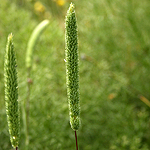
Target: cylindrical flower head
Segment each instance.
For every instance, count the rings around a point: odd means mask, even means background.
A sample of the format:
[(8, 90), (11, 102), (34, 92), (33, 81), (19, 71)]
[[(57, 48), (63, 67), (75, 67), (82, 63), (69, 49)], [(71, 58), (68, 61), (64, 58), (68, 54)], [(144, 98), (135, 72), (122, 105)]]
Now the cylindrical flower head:
[(27, 46), (26, 59), (26, 66), (27, 68), (31, 68), (32, 64), (33, 50), (35, 45), (37, 41), (37, 40), (43, 31), (47, 26), (49, 24), (49, 20), (45, 20), (43, 21), (39, 24), (37, 26), (34, 30), (33, 33), (32, 33)]
[(70, 120), (71, 128), (74, 130), (78, 130), (80, 123), (80, 113), (79, 94), (79, 68), (78, 49), (78, 43), (77, 26), (77, 22), (76, 18), (74, 5), (71, 3), (68, 12), (67, 10), (67, 14), (65, 24), (65, 52), (66, 70), (66, 74), (67, 92), (69, 108)]
[(7, 119), (8, 125), (10, 137), (11, 143), (14, 148), (18, 147), (19, 141), (19, 134), (20, 128), (19, 130), (20, 124), (19, 114), (18, 99), (18, 88), (17, 77), (17, 73), (16, 69), (17, 67), (16, 60), (13, 43), (13, 37), (11, 33), (8, 37), (8, 39), (5, 54), (4, 71), (5, 90), (5, 100)]

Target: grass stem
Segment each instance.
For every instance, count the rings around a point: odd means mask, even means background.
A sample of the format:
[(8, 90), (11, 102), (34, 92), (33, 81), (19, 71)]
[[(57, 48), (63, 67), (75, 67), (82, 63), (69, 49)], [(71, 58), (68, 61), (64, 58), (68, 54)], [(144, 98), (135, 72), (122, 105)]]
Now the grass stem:
[(26, 141), (25, 139), (26, 150), (28, 150), (29, 140), (29, 117), (30, 105), (29, 107), (30, 101), (30, 88), (31, 82), (29, 82), (30, 76), (30, 70), (32, 69), (28, 68), (27, 73), (27, 97), (25, 103), (24, 104), (25, 114), (24, 118), (25, 116), (24, 120), (25, 118), (25, 125), (24, 123), (25, 127), (25, 135)]
[(77, 134), (75, 130), (75, 134), (76, 146), (76, 150), (78, 150), (78, 145), (77, 138)]

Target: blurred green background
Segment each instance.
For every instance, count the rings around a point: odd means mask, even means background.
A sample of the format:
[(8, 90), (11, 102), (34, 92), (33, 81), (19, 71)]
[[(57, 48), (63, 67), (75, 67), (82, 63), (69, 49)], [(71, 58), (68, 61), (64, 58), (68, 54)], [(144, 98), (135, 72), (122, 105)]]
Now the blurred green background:
[[(80, 84), (81, 126), (78, 133), (79, 150), (150, 150), (150, 92), (150, 42), (149, 38), (150, 34), (150, 4), (149, 0), (128, 0), (124, 1), (116, 0), (72, 0), (75, 5), (78, 24), (79, 45), (80, 65)], [(25, 150), (25, 140), (22, 116), (22, 102), (26, 99), (27, 85), (26, 80), (25, 57), (28, 40), (34, 28), (44, 19), (49, 19), (50, 23), (39, 39), (35, 47), (31, 77), (33, 82), (31, 89), (29, 134), (30, 142), (29, 149), (34, 150), (71, 150), (75, 149), (75, 144), (74, 133), (69, 124), (69, 114), (66, 93), (66, 84), (64, 55), (65, 43), (65, 16), (71, 0), (13, 0), (1, 0), (0, 7), (0, 89), (0, 150), (11, 150), (5, 110), (4, 93), (3, 68), (5, 47), (8, 34), (12, 32), (14, 36), (14, 44), (16, 52), (18, 67), (19, 96), (21, 115), (21, 121), (20, 150)]]

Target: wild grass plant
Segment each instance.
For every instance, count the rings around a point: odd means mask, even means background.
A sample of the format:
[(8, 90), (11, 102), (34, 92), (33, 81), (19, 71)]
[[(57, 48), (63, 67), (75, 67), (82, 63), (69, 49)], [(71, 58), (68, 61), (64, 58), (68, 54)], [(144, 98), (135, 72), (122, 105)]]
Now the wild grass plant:
[(27, 45), (26, 56), (26, 62), (27, 78), (27, 96), (26, 100), (24, 100), (23, 110), (24, 118), (24, 127), (26, 139), (26, 140), (25, 144), (27, 148), (29, 144), (29, 117), (30, 97), (30, 87), (32, 83), (32, 80), (30, 76), (32, 67), (33, 56), (35, 44), (36, 44), (38, 39), (40, 36), (40, 35), (47, 26), (49, 24), (49, 20), (45, 20), (43, 21), (39, 24), (37, 26), (34, 30), (33, 33), (32, 33)]
[(70, 123), (71, 127), (75, 132), (76, 148), (78, 150), (77, 134), (76, 132), (79, 128), (80, 124), (80, 112), (79, 93), (79, 67), (78, 41), (78, 36), (77, 21), (75, 13), (75, 8), (74, 4), (71, 3), (69, 8), (67, 12), (65, 23), (65, 54), (66, 72), (66, 79), (67, 89), (68, 103), (69, 107)]
[(17, 150), (19, 145), (20, 124), (20, 114), (18, 100), (18, 85), (17, 70), (17, 66), (15, 52), (13, 42), (13, 36), (11, 33), (8, 37), (5, 53), (4, 71), (4, 77), (5, 83), (4, 81), (5, 87), (5, 102), (7, 118), (9, 132), (10, 136), (10, 140), (13, 148), (14, 148)]
[[(88, 150), (92, 149), (115, 150), (120, 149), (124, 150), (129, 149), (136, 149), (145, 150), (150, 149), (149, 118), (149, 107), (140, 99), (142, 95), (148, 100), (150, 99), (149, 92), (150, 88), (149, 83), (149, 45), (149, 4), (148, 0), (142, 1), (127, 1), (121, 2), (117, 0), (113, 1), (103, 1), (93, 0), (84, 1), (72, 1), (76, 7), (76, 15), (78, 19), (78, 23), (80, 70), (80, 93), (82, 110), (80, 115), (82, 123), (78, 131), (79, 148)], [(31, 88), (30, 115), (30, 144), (29, 148), (34, 150), (41, 149), (49, 150), (49, 148), (54, 149), (74, 149), (75, 145), (73, 145), (74, 137), (70, 128), (68, 116), (68, 106), (66, 96), (66, 87), (65, 64), (64, 60), (65, 56), (64, 51), (64, 19), (61, 23), (57, 17), (51, 16), (53, 18), (48, 18), (51, 24), (41, 36), (38, 42), (35, 46), (35, 55), (33, 59), (33, 67), (31, 77), (33, 80), (33, 84)], [(19, 99), (21, 103), (26, 97), (26, 73), (24, 68), (25, 64), (24, 58), (26, 51), (27, 43), (33, 29), (43, 18), (34, 15), (34, 10), (28, 9), (22, 5), (22, 7), (18, 6), (14, 2), (10, 5), (8, 0), (1, 2), (0, 16), (2, 21), (0, 25), (0, 37), (6, 37), (10, 32), (14, 32), (15, 42), (15, 46), (17, 57), (19, 63), (17, 67), (18, 71)], [(11, 149), (4, 105), (3, 69), (0, 69), (0, 89), (0, 116), (0, 140), (0, 149)], [(137, 27), (144, 40), (144, 44), (142, 44), (127, 18), (128, 14), (129, 6), (128, 2), (132, 4), (133, 17)], [(1, 38), (0, 50), (0, 60), (3, 60), (6, 38)], [(23, 129), (21, 128), (20, 137), (20, 149), (24, 149), (24, 136)], [(67, 8), (70, 2), (67, 1), (62, 7), (66, 7), (65, 11), (60, 9), (61, 13), (65, 16)], [(3, 61), (0, 61), (0, 68), (3, 68)], [(22, 126), (24, 120), (21, 119), (20, 125)]]

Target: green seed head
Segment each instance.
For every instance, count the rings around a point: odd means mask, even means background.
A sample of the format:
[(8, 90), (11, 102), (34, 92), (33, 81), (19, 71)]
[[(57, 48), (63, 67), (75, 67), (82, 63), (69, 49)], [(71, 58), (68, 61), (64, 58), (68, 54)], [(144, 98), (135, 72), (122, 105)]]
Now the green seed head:
[(17, 73), (16, 69), (17, 67), (16, 60), (13, 43), (13, 37), (11, 33), (8, 37), (8, 39), (5, 54), (4, 71), (5, 90), (5, 102), (7, 118), (8, 125), (10, 137), (11, 143), (14, 148), (18, 147), (19, 141), (19, 133), (20, 121), (19, 116), (18, 99), (18, 88), (17, 77)]
[(27, 46), (26, 61), (26, 66), (29, 70), (31, 68), (32, 64), (33, 50), (36, 43), (39, 37), (44, 30), (48, 25), (49, 24), (49, 20), (45, 20), (43, 21), (39, 24), (37, 26), (34, 30), (30, 38)]
[(74, 5), (71, 2), (69, 9), (68, 9), (66, 18), (65, 23), (65, 52), (66, 70), (66, 77), (68, 102), (69, 106), (70, 122), (71, 126), (73, 130), (78, 130), (80, 123), (80, 116), (79, 118), (80, 113), (79, 94), (79, 69), (78, 50), (78, 43), (77, 26), (77, 22), (76, 18)]

